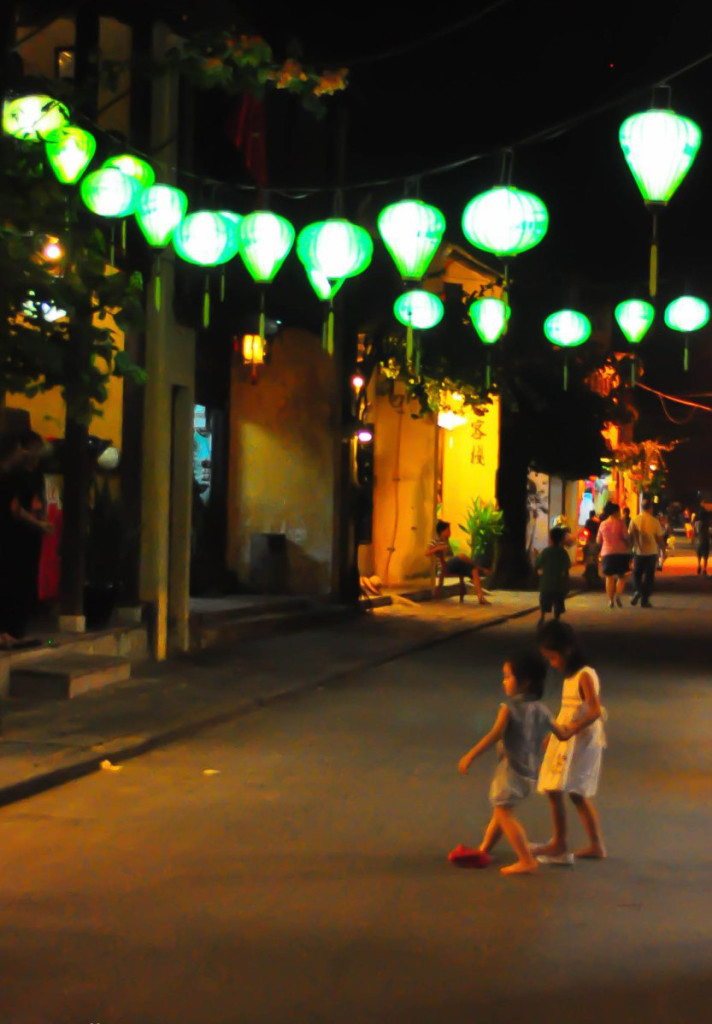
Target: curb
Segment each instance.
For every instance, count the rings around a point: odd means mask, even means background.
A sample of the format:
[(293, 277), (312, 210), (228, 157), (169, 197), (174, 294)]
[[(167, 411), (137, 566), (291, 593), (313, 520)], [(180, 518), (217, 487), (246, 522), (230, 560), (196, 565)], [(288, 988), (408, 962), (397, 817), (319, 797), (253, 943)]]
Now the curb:
[(538, 604), (530, 607), (481, 622), (463, 626), (407, 646), (375, 659), (364, 659), (338, 672), (325, 674), (298, 686), (276, 691), (265, 697), (245, 698), (228, 709), (184, 722), (123, 746), (107, 743), (101, 752), (78, 757), (76, 761), (0, 788), (0, 807), (15, 803), (101, 770), (101, 763), (109, 757), (115, 760), (127, 761), (197, 734), (204, 730), (234, 721), (256, 710), (277, 702), (301, 695), (340, 681), (356, 673), (385, 664), (410, 654), (430, 648), (466, 633), (477, 632), (516, 619), (525, 617), (538, 610)]

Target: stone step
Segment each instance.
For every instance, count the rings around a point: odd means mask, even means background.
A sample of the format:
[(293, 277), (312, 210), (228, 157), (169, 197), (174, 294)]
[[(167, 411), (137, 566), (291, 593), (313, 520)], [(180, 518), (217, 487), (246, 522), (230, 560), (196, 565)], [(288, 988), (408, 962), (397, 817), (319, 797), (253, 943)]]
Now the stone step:
[(28, 664), (12, 669), (10, 673), (9, 696), (14, 698), (35, 699), (67, 699), (129, 679), (131, 674), (131, 663), (127, 659), (108, 656), (71, 654)]

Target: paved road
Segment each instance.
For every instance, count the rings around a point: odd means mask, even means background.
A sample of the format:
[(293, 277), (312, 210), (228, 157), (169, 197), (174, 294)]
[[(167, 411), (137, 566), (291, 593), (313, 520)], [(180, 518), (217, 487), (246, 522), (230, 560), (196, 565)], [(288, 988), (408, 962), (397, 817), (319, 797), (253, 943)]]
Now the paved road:
[[(451, 869), (444, 856), (455, 842), (476, 840), (488, 814), (486, 795), (493, 761), (482, 759), (465, 780), (456, 773), (457, 759), (492, 720), (500, 697), (500, 665), (507, 652), (532, 638), (532, 618), (461, 637), (322, 690), (288, 700), (191, 740), (0, 811), (4, 865), (0, 885), (4, 908), (0, 1018), (6, 1024), (364, 1024), (429, 1024), (442, 1021), (688, 1024), (710, 1021), (712, 925), (709, 810), (712, 793), (712, 690), (709, 673), (709, 615), (712, 599), (700, 581), (695, 595), (660, 592), (654, 609), (603, 610), (601, 593), (574, 599), (568, 616), (582, 628), (599, 670), (611, 722), (600, 808), (611, 857), (605, 862), (542, 870), (533, 878), (504, 878), (494, 869), (479, 872)], [(534, 797), (521, 815), (533, 839), (549, 835), (546, 803)], [(559, 681), (551, 678), (547, 698), (556, 709)]]

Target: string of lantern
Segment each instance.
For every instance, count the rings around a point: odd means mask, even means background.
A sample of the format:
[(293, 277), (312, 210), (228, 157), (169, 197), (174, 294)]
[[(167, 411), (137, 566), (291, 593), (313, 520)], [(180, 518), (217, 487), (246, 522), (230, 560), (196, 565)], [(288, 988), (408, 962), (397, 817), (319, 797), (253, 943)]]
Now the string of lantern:
[[(367, 230), (339, 216), (307, 225), (298, 233), (287, 219), (265, 209), (242, 215), (229, 210), (200, 210), (188, 213), (188, 196), (179, 187), (158, 183), (150, 162), (128, 152), (110, 157), (96, 170), (88, 171), (97, 149), (93, 133), (71, 123), (67, 107), (48, 96), (30, 94), (4, 103), (3, 130), (25, 142), (44, 144), (49, 165), (62, 185), (79, 185), (82, 201), (93, 214), (111, 221), (110, 263), (115, 258), (115, 225), (119, 223), (124, 243), (127, 218), (133, 215), (154, 255), (154, 302), (159, 309), (161, 300), (160, 255), (170, 244), (180, 259), (206, 269), (203, 303), (203, 326), (210, 321), (210, 270), (239, 256), (260, 291), (259, 336), (253, 340), (253, 367), (265, 345), (266, 292), (294, 245), (311, 287), (325, 305), (324, 349), (333, 355), (335, 295), (347, 279), (363, 273), (371, 262), (374, 244)], [(509, 261), (540, 244), (549, 230), (549, 213), (541, 197), (511, 185), (511, 154), (505, 152), (500, 183), (468, 201), (462, 215), (462, 230), (470, 244), (505, 261), (501, 298), (478, 298), (468, 309), (475, 330), (486, 347), (505, 335), (511, 313), (509, 297)], [(691, 167), (701, 143), (702, 131), (695, 122), (669, 109), (670, 87), (655, 87), (651, 109), (626, 119), (619, 130), (622, 153), (653, 216), (649, 284), (650, 299), (657, 294), (658, 212), (667, 205)], [(399, 272), (405, 290), (394, 302), (394, 317), (406, 327), (406, 366), (418, 377), (420, 373), (419, 331), (434, 328), (445, 314), (441, 299), (422, 287), (423, 278), (443, 238), (447, 222), (440, 210), (418, 199), (405, 199), (387, 206), (378, 216), (378, 231)], [(710, 317), (709, 305), (695, 296), (683, 296), (668, 305), (663, 318), (668, 327), (685, 335), (684, 367), (689, 368), (689, 335), (705, 326)], [(565, 350), (582, 345), (591, 335), (591, 322), (578, 310), (561, 310), (547, 318), (542, 329), (549, 342)], [(654, 321), (655, 309), (649, 302), (631, 298), (616, 307), (616, 321), (630, 344), (638, 345)], [(486, 387), (491, 388), (489, 346), (487, 350)], [(564, 387), (568, 387), (568, 355), (564, 363)], [(631, 382), (636, 380), (636, 358), (631, 361)]]

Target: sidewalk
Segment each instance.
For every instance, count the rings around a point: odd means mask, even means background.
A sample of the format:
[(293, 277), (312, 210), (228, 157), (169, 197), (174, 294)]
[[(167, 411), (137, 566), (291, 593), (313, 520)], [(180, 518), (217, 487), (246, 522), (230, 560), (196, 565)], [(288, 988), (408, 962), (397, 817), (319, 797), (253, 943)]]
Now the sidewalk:
[(7, 804), (98, 770), (118, 763), (210, 727), (239, 717), (276, 700), (317, 688), (465, 632), (481, 629), (533, 612), (537, 606), (536, 592), (496, 591), (489, 606), (481, 607), (473, 597), (418, 604), (402, 601), (326, 625), (276, 637), (251, 640), (229, 650), (213, 649), (160, 664), (144, 662), (136, 665), (134, 679), (66, 701), (49, 701), (35, 704), (7, 699), (2, 702), (3, 735), (0, 741), (0, 804)]

